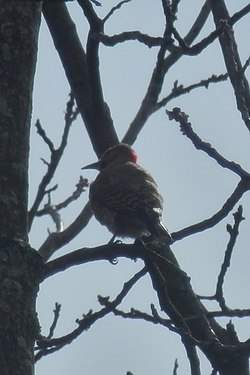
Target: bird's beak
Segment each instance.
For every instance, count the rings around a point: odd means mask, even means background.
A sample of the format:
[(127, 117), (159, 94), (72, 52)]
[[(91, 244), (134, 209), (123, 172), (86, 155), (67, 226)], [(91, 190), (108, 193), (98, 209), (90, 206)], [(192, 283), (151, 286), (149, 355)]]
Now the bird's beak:
[(86, 166), (85, 166), (80, 169), (95, 169), (100, 170), (100, 162), (98, 161), (96, 162), (95, 162)]

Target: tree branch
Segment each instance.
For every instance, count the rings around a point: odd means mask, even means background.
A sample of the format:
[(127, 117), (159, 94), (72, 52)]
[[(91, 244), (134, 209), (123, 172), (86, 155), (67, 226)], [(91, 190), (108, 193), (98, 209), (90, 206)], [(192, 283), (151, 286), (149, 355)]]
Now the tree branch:
[(41, 246), (38, 251), (45, 263), (54, 253), (54, 252), (63, 246), (68, 243), (87, 226), (92, 216), (92, 212), (89, 201), (85, 206), (81, 212), (71, 225), (68, 226), (64, 231), (56, 233), (51, 233)]
[(119, 9), (125, 4), (131, 2), (131, 0), (124, 0), (120, 2), (115, 6), (113, 7), (103, 19), (103, 23), (104, 23), (113, 15), (115, 11)]
[[(85, 188), (89, 186), (88, 180), (80, 176), (79, 182), (76, 184), (76, 188), (74, 192), (72, 193), (70, 197), (66, 198), (63, 202), (57, 204), (53, 204), (54, 210), (58, 211), (64, 208), (65, 208), (71, 203), (76, 200), (80, 197), (82, 193), (86, 191)], [(37, 211), (36, 216), (40, 217), (44, 215), (50, 214), (50, 209), (51, 205), (46, 204), (44, 208), (40, 210)]]
[(215, 295), (215, 298), (218, 302), (223, 312), (228, 310), (223, 293), (223, 287), (224, 281), (228, 267), (229, 269), (233, 250), (239, 233), (239, 229), (240, 223), (245, 219), (242, 215), (243, 211), (242, 206), (239, 206), (238, 210), (233, 214), (234, 218), (234, 224), (233, 228), (232, 226), (228, 224), (227, 226), (227, 230), (230, 235), (230, 239), (226, 250), (223, 262), (221, 266), (221, 270), (218, 277)]
[(43, 280), (67, 269), (73, 266), (84, 264), (90, 262), (101, 260), (105, 260), (109, 261), (112, 259), (119, 257), (126, 257), (135, 260), (139, 255), (138, 248), (132, 244), (131, 245), (125, 244), (110, 243), (110, 244), (100, 246), (93, 248), (81, 248), (47, 263), (44, 269)]
[(212, 76), (206, 79), (203, 79), (199, 82), (190, 85), (185, 87), (181, 84), (180, 86), (177, 81), (174, 82), (174, 86), (171, 93), (166, 97), (156, 103), (155, 107), (154, 108), (154, 112), (155, 112), (165, 106), (166, 106), (167, 103), (176, 98), (186, 94), (197, 88), (203, 87), (207, 89), (210, 84), (224, 81), (228, 79), (228, 74), (224, 74), (216, 75), (213, 74)]
[[(60, 57), (68, 80), (77, 103), (79, 109), (95, 151), (99, 158), (107, 148), (119, 142), (114, 127), (107, 105), (101, 101), (102, 108), (98, 108), (97, 103), (95, 103), (93, 95), (100, 95), (100, 87), (93, 86), (94, 81), (98, 86), (98, 68), (96, 64), (97, 60), (94, 61), (92, 70), (95, 69), (95, 75), (91, 79), (89, 69), (90, 61), (83, 48), (80, 40), (77, 34), (75, 26), (64, 3), (56, 4), (43, 4), (43, 13), (51, 34), (56, 48)], [(100, 22), (96, 18), (95, 13), (90, 3), (85, 0), (81, 0), (79, 5), (84, 6), (89, 18), (94, 23), (98, 24)], [(92, 51), (97, 51), (94, 47)]]
[(29, 212), (29, 229), (31, 229), (32, 223), (39, 207), (46, 193), (46, 189), (48, 185), (51, 181), (58, 166), (66, 146), (70, 128), (74, 120), (76, 119), (78, 111), (77, 110), (73, 110), (74, 102), (73, 96), (70, 93), (70, 98), (67, 104), (66, 103), (65, 123), (64, 129), (60, 145), (58, 149), (54, 149), (54, 145), (53, 144), (46, 135), (45, 131), (42, 128), (40, 122), (37, 123), (38, 127), (38, 131), (44, 140), (48, 145), (50, 149), (51, 153), (50, 157), (50, 161), (47, 165), (47, 171), (43, 177), (39, 185), (37, 193), (33, 204)]
[[(165, 75), (170, 68), (183, 54), (183, 52), (174, 50), (168, 57), (164, 58), (163, 65), (159, 63), (159, 54), (155, 69), (152, 75), (148, 88), (147, 92), (137, 113), (128, 130), (123, 139), (123, 143), (133, 144), (148, 119), (153, 112), (153, 109), (157, 102), (160, 94)], [(205, 23), (208, 17), (210, 11), (209, 0), (206, 0), (197, 18), (184, 40), (187, 45), (190, 45), (193, 41), (199, 34)], [(166, 49), (169, 47), (166, 45)], [(158, 71), (158, 74), (155, 73)]]
[(147, 272), (145, 267), (138, 272), (129, 280), (125, 282), (121, 291), (113, 301), (99, 311), (94, 312), (91, 310), (81, 319), (77, 320), (78, 327), (68, 334), (58, 338), (46, 339), (41, 339), (37, 341), (37, 347), (36, 349), (40, 350), (36, 356), (36, 360), (40, 359), (43, 356), (55, 351), (56, 348), (60, 349), (66, 345), (70, 344), (74, 340), (82, 333), (88, 330), (92, 325), (105, 316), (112, 312), (112, 309), (119, 305), (139, 279), (143, 277)]
[[(213, 15), (215, 24), (218, 29), (223, 21), (224, 27), (224, 33), (220, 35), (219, 39), (225, 62), (231, 83), (233, 87), (237, 105), (237, 107), (248, 130), (250, 130), (250, 94), (249, 85), (244, 73), (238, 51), (237, 44), (234, 37), (232, 26), (230, 23), (230, 17), (224, 0), (216, 1), (218, 0), (211, 0), (211, 8)], [(234, 22), (249, 12), (250, 12), (249, 4), (245, 7), (234, 16), (233, 21)]]
[(218, 153), (210, 144), (203, 141), (199, 137), (193, 130), (191, 124), (188, 120), (188, 116), (178, 108), (174, 108), (172, 111), (165, 110), (168, 116), (170, 121), (174, 120), (180, 124), (180, 129), (183, 135), (187, 136), (192, 142), (196, 149), (201, 150), (216, 161), (222, 167), (230, 170), (236, 174), (241, 178), (250, 182), (250, 174), (243, 169), (240, 165), (228, 160)]
[(171, 233), (173, 240), (176, 241), (180, 240), (186, 237), (196, 233), (201, 232), (208, 229), (213, 227), (226, 217), (232, 210), (237, 203), (244, 194), (245, 192), (249, 190), (249, 186), (244, 181), (240, 181), (239, 183), (231, 195), (226, 201), (223, 205), (220, 210), (210, 217), (196, 224), (191, 225), (176, 232)]

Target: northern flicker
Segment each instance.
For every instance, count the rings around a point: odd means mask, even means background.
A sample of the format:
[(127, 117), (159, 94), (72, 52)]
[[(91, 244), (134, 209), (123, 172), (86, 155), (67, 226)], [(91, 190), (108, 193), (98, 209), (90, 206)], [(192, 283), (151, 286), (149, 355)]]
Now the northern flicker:
[(151, 175), (147, 171), (137, 164), (137, 156), (134, 150), (129, 146), (125, 144), (119, 144), (109, 148), (97, 162), (84, 167), (81, 169), (98, 169), (100, 172), (90, 187), (89, 196), (92, 209), (94, 215), (99, 222), (107, 227), (110, 232), (119, 237), (139, 238), (145, 236), (165, 237), (167, 242), (172, 242), (172, 238), (169, 232), (161, 221), (163, 204), (163, 199), (158, 190), (157, 184)]

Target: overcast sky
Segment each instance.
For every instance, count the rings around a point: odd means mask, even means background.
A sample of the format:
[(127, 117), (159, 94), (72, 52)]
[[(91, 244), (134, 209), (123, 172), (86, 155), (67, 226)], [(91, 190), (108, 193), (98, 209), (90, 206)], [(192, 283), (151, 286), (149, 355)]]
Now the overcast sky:
[[(168, 120), (164, 110), (151, 117), (134, 145), (139, 157), (139, 163), (149, 170), (158, 183), (165, 201), (164, 210), (164, 222), (172, 232), (205, 219), (218, 211), (237, 185), (238, 179), (230, 172), (219, 167), (216, 162), (200, 151), (196, 151), (189, 140), (181, 134), (177, 124)], [(186, 375), (189, 371), (189, 366), (178, 336), (161, 327), (138, 321), (123, 320), (111, 315), (97, 323), (69, 346), (41, 360), (37, 366), (36, 375), (52, 374), (125, 375), (128, 370), (135, 375), (164, 375), (172, 373), (175, 357), (179, 362), (178, 375)], [(46, 335), (53, 319), (54, 302), (62, 303), (62, 310), (56, 333), (56, 337), (67, 333), (76, 327), (75, 320), (92, 309), (99, 309), (96, 295), (115, 297), (127, 280), (143, 266), (142, 262), (120, 260), (116, 266), (103, 262), (76, 267), (49, 279), (41, 285), (38, 302), (38, 312), (42, 329), (42, 334)], [(249, 134), (236, 109), (234, 96), (229, 81), (211, 86), (208, 90), (201, 88), (184, 97), (172, 101), (167, 108), (179, 107), (188, 114), (193, 127), (203, 140), (210, 143), (227, 158), (239, 163), (246, 169), (250, 170), (249, 147)], [(135, 42), (128, 42), (113, 48), (101, 47), (101, 71), (105, 98), (110, 107), (117, 131), (121, 140), (135, 115), (145, 93), (155, 62), (157, 49), (150, 49)], [(42, 21), (35, 86), (30, 171), (30, 205), (34, 198), (37, 186), (46, 169), (40, 158), (49, 159), (48, 149), (36, 133), (34, 123), (38, 117), (50, 137), (57, 146), (62, 133), (65, 104), (70, 90), (58, 57), (44, 21)], [(175, 243), (172, 248), (183, 269), (189, 274), (196, 294), (214, 294), (216, 280), (229, 238), (225, 228), (227, 222), (234, 223), (230, 216), (215, 228)], [(82, 171), (80, 167), (96, 160), (95, 155), (80, 117), (74, 124), (70, 134), (68, 147), (52, 184), (60, 184), (57, 192), (51, 196), (54, 203), (59, 203), (72, 193)], [(249, 234), (250, 205), (249, 194), (242, 199), (246, 219), (242, 225), (225, 286), (225, 294), (230, 307), (249, 307)], [(108, 22), (106, 32), (112, 34), (127, 30), (140, 30), (151, 35), (160, 36), (164, 27), (164, 19), (161, 12), (160, 0), (134, 0), (121, 8)], [(176, 79), (180, 84), (188, 85), (225, 71), (218, 43), (216, 42), (197, 57), (184, 57), (169, 73), (165, 81), (162, 97), (169, 94)], [(93, 219), (87, 229), (54, 256), (58, 256), (84, 246), (96, 246), (106, 242), (112, 237), (107, 230)], [(151, 302), (158, 306), (149, 278), (145, 276), (132, 291), (121, 307), (127, 311), (132, 307), (149, 312)], [(184, 36), (192, 24), (203, 2), (199, 0), (190, 2), (182, 0), (180, 4), (180, 10), (177, 23), (180, 34)], [(250, 56), (249, 29), (249, 16), (236, 25), (235, 30), (243, 63)], [(36, 218), (31, 235), (31, 245), (38, 248), (47, 236), (47, 229), (55, 230), (51, 218)], [(85, 47), (87, 24), (78, 5), (67, 3)], [(87, 201), (88, 191), (68, 209), (61, 212), (65, 227), (73, 221)], [(249, 320), (233, 319), (243, 341), (250, 336)], [(227, 0), (231, 13), (246, 5), (247, 1)], [(102, 8), (96, 9), (102, 17), (116, 2), (104, 0)], [(202, 33), (203, 37), (214, 29), (211, 17)], [(92, 181), (96, 175), (96, 171), (85, 171), (83, 176)], [(211, 374), (211, 369), (202, 361), (202, 375)], [(221, 320), (222, 325), (229, 320)]]

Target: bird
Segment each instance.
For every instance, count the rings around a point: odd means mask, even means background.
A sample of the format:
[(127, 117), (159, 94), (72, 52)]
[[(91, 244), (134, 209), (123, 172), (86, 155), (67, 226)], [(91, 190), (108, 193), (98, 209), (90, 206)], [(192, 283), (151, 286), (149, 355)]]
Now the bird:
[(149, 172), (148, 172), (137, 163), (138, 158), (136, 153), (128, 144), (120, 143), (107, 149), (98, 161), (81, 168), (84, 169), (96, 169), (100, 172), (90, 186), (89, 193), (89, 198), (92, 211), (96, 219), (103, 225), (113, 234), (112, 241), (117, 237), (124, 238), (130, 238), (161, 237), (169, 243), (173, 242), (171, 235), (162, 222), (163, 199), (158, 189), (157, 184)]

